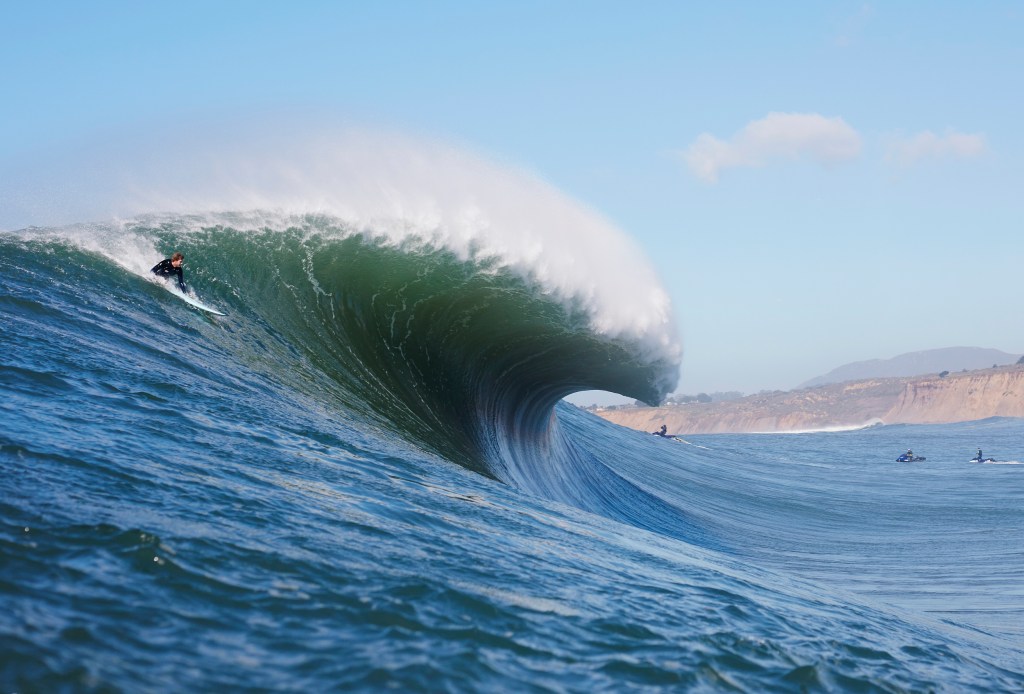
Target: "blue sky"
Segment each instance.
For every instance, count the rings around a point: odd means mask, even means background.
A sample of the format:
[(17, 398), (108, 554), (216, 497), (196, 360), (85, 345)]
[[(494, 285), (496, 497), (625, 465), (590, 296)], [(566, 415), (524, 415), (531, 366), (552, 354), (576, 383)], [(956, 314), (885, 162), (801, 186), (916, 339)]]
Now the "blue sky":
[[(243, 120), (259, 113), (301, 113), (444, 139), (527, 169), (611, 220), (647, 252), (672, 297), (685, 348), (681, 392), (788, 388), (846, 362), (967, 344), (1024, 353), (1022, 270), (1024, 266), (1024, 95), (1024, 6), (1019, 2), (833, 3), (363, 2), (6, 3), (0, 45), (0, 187), (11, 201), (23, 187), (45, 192), (45, 177), (32, 172), (33, 162), (177, 124)], [(0, 229), (54, 222), (10, 207), (0, 211)]]

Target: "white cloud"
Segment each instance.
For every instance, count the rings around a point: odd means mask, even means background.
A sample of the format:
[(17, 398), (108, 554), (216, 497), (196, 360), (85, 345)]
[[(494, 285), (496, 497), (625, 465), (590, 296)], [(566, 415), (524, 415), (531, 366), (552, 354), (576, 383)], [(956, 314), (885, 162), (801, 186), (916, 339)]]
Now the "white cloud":
[(707, 133), (701, 134), (683, 154), (685, 161), (696, 176), (709, 182), (716, 182), (720, 172), (728, 168), (765, 166), (770, 160), (807, 158), (824, 165), (832, 165), (856, 158), (861, 152), (861, 136), (840, 117), (829, 118), (815, 113), (769, 113), (765, 118), (750, 122), (727, 142)]
[(902, 166), (910, 166), (927, 159), (948, 158), (967, 158), (980, 155), (987, 150), (987, 142), (984, 134), (966, 134), (948, 130), (942, 137), (930, 131), (924, 131), (912, 137), (893, 141), (889, 144), (886, 160)]

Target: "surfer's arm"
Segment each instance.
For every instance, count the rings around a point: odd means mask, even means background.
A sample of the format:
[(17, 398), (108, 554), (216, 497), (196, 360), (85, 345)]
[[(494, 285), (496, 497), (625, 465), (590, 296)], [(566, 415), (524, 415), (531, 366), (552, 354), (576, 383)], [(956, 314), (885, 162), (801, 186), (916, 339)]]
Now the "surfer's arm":
[(177, 271), (177, 275), (178, 285), (182, 293), (187, 293), (187, 288), (184, 282), (183, 277), (183, 272), (180, 267), (176, 269)]

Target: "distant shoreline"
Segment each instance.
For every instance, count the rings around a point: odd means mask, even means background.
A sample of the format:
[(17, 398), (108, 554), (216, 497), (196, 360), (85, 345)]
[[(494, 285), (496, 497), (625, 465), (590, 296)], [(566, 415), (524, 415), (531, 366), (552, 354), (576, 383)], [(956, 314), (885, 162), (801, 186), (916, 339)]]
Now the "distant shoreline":
[(788, 433), (855, 429), (878, 424), (915, 424), (964, 422), (996, 417), (1024, 417), (1024, 365), (1014, 365), (937, 375), (890, 378), (872, 378), (782, 392), (761, 393), (733, 400), (654, 407), (592, 408), (593, 412), (606, 420), (634, 429), (653, 432), (664, 423), (672, 434), (725, 433)]

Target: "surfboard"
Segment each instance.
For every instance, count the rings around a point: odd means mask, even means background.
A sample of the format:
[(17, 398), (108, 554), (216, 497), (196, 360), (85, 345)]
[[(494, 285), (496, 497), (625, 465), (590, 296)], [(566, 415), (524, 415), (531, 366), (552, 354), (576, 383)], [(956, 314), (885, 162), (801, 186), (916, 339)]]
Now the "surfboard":
[(225, 316), (225, 314), (214, 308), (209, 306), (198, 300), (180, 291), (180, 289), (170, 283), (165, 283), (165, 288), (171, 293), (190, 305), (196, 308), (214, 315)]

